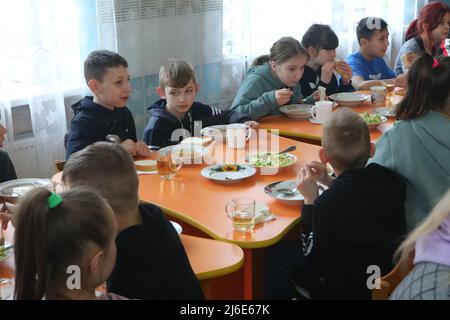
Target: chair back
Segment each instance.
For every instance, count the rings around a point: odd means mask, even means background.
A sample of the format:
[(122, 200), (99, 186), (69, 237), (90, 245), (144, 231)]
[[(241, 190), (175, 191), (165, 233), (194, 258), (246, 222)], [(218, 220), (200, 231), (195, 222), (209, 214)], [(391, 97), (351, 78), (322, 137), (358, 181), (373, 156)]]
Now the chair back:
[(403, 279), (414, 267), (413, 261), (415, 256), (414, 251), (410, 254), (406, 266), (401, 265), (398, 262), (395, 266), (394, 269), (384, 276), (376, 280), (380, 284), (379, 289), (375, 288), (372, 292), (372, 300), (388, 300), (390, 296)]
[(56, 172), (60, 172), (63, 171), (66, 161), (67, 160), (55, 160), (55, 162), (54, 163)]

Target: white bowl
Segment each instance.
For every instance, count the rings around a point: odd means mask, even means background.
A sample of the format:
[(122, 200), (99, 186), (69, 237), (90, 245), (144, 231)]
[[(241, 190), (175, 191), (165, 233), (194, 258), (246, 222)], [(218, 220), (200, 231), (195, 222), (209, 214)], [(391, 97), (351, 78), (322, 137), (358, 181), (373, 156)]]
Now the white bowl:
[(336, 102), (341, 106), (354, 107), (361, 105), (364, 101), (366, 101), (370, 99), (369, 95), (350, 92), (345, 92), (343, 93), (337, 93), (329, 96), (330, 99)]
[[(297, 157), (293, 154), (289, 153), (285, 153), (282, 155), (285, 155), (289, 161), (286, 163), (278, 166), (274, 165), (258, 165), (255, 163), (257, 159), (257, 158), (264, 157), (264, 155), (269, 154), (274, 154), (271, 152), (266, 153), (262, 152), (263, 153), (251, 154), (250, 154), (246, 160), (249, 165), (260, 170), (265, 170), (265, 172), (269, 172), (272, 171), (276, 172), (281, 169), (289, 167), (293, 165), (297, 162)], [(273, 153), (277, 154), (276, 152)]]
[(372, 123), (370, 124), (366, 122), (368, 126), (369, 130), (372, 130), (377, 128), (378, 126), (387, 121), (387, 118), (384, 116), (379, 116), (381, 117), (381, 121), (376, 123)]
[(215, 141), (220, 142), (225, 142), (226, 140), (226, 135), (227, 125), (213, 125), (215, 126), (206, 127), (200, 130), (200, 133), (204, 136), (213, 138)]
[(207, 153), (207, 149), (197, 144), (179, 144), (177, 145), (171, 146), (160, 149), (159, 152), (166, 150), (172, 152), (172, 157), (177, 159), (181, 159), (183, 161), (183, 165), (196, 164), (203, 164), (203, 158)]

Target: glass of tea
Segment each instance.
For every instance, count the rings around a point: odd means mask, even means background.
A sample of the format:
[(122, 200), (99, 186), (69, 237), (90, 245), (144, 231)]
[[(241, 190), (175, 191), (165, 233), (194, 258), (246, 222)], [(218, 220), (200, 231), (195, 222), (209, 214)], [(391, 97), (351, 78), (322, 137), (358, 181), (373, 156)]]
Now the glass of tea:
[(172, 180), (176, 175), (176, 174), (183, 164), (183, 158), (177, 156), (172, 146), (169, 146), (158, 150), (157, 159), (157, 165), (158, 173), (161, 179), (166, 180)]

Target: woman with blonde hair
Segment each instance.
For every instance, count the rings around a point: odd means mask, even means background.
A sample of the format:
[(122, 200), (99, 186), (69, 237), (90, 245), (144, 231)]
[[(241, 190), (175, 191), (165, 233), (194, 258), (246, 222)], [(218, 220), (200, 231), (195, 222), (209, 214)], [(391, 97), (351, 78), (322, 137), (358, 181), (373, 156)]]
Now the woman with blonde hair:
[(406, 276), (393, 293), (390, 298), (392, 300), (450, 300), (450, 188), (446, 194), (423, 223), (410, 233), (406, 240), (402, 243), (397, 251), (396, 256), (400, 256), (400, 262), (401, 266), (406, 265), (415, 249), (414, 269)]

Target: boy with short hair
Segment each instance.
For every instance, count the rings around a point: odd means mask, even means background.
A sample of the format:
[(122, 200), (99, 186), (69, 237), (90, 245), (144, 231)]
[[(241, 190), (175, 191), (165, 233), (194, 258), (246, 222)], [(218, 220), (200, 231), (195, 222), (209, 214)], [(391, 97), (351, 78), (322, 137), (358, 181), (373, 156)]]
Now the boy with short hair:
[(160, 208), (150, 203), (139, 204), (138, 193), (138, 178), (133, 160), (126, 150), (115, 144), (103, 142), (97, 142), (78, 152), (69, 159), (64, 168), (62, 180), (64, 184), (70, 188), (81, 185), (90, 187), (96, 190), (108, 201), (114, 212), (118, 225), (118, 234), (116, 238), (117, 252), (116, 264), (107, 282), (108, 291), (132, 298), (143, 299), (173, 299), (180, 300), (203, 299), (203, 293), (190, 264), (178, 234), (172, 225), (165, 217)]
[(105, 50), (91, 52), (84, 63), (84, 73), (86, 82), (94, 97), (86, 97), (72, 106), (75, 116), (72, 120), (69, 131), (65, 137), (66, 155), (67, 159), (74, 153), (97, 141), (107, 141), (107, 135), (116, 135), (121, 139), (121, 144), (131, 155), (146, 156), (150, 154), (149, 148), (143, 143), (137, 141), (135, 123), (132, 115), (126, 104), (132, 91), (129, 81), (128, 64), (126, 60), (117, 53)]
[(389, 33), (387, 24), (382, 18), (369, 17), (361, 19), (358, 24), (356, 32), (358, 41), (360, 47), (359, 51), (349, 56), (347, 61), (353, 71), (352, 83), (356, 90), (368, 90), (372, 86), (379, 86), (385, 83), (393, 83), (395, 86), (406, 87), (406, 77), (402, 76), (396, 78), (394, 71), (388, 67), (383, 58), (389, 45)]
[[(381, 275), (388, 273), (392, 267), (393, 255), (406, 230), (404, 202), (406, 197), (406, 185), (393, 171), (379, 165), (365, 165), (375, 151), (375, 145), (371, 142), (368, 128), (362, 117), (348, 108), (339, 108), (324, 125), (322, 144), (319, 154), (320, 162), (312, 162), (302, 167), (298, 175), (298, 190), (304, 197), (301, 221), (301, 246), (297, 243), (289, 248), (284, 244), (280, 244), (280, 249), (274, 248), (269, 255), (267, 282), (268, 295), (272, 298), (284, 298), (295, 291), (289, 281), (294, 281), (304, 297), (315, 299), (370, 299), (371, 291), (367, 284), (370, 279), (369, 267), (375, 266)], [(326, 162), (332, 166), (337, 177), (335, 179), (327, 175)], [(317, 182), (330, 187), (320, 195)], [(282, 262), (287, 260), (286, 255), (290, 261), (288, 267)]]
[(213, 125), (235, 123), (244, 123), (252, 127), (258, 126), (257, 122), (252, 121), (248, 115), (235, 112), (230, 110), (224, 111), (195, 101), (195, 95), (199, 90), (199, 86), (196, 81), (194, 67), (183, 59), (173, 58), (167, 61), (160, 69), (159, 76), (159, 85), (157, 88), (157, 94), (162, 98), (147, 109), (151, 111), (151, 117), (144, 131), (144, 140), (148, 145), (157, 146), (161, 148), (170, 145), (178, 144), (182, 139), (190, 137), (199, 131), (201, 127), (194, 129), (194, 122), (201, 121), (201, 125), (205, 127)]

